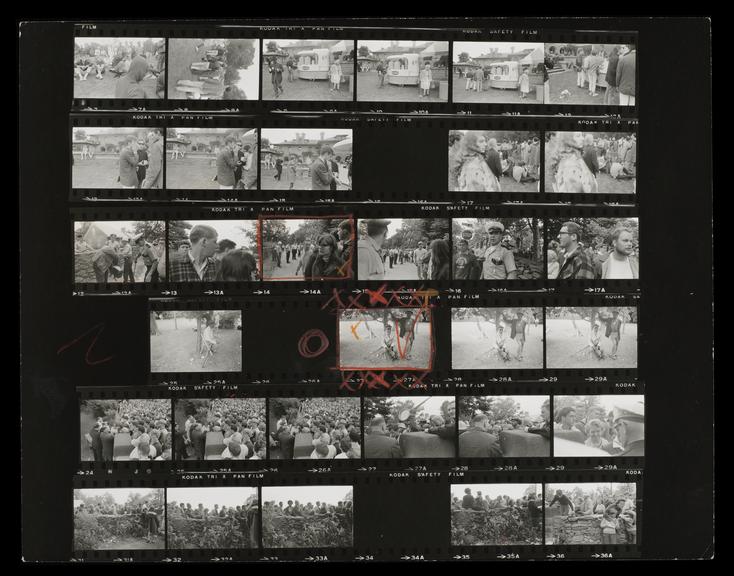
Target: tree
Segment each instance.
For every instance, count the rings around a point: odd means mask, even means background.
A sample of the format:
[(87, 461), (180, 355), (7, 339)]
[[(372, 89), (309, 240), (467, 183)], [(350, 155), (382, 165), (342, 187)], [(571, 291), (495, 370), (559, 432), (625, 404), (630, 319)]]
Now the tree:
[(270, 140), (266, 137), (261, 137), (260, 147), (262, 151), (263, 150), (270, 148)]
[(225, 54), (226, 68), (224, 78), (224, 84), (229, 85), (236, 84), (239, 79), (239, 70), (247, 68), (252, 65), (255, 54), (255, 41), (250, 39), (229, 39), (225, 46)]
[(263, 242), (274, 242), (284, 237), (288, 234), (288, 230), (284, 221), (276, 219), (267, 219), (261, 221), (261, 231)]
[(483, 396), (463, 396), (465, 397), (460, 397), (459, 408), (460, 419), (470, 422), (473, 415), (478, 411), (487, 414), (491, 407), (492, 401), (491, 397)]
[(87, 135), (85, 130), (83, 129), (76, 129), (75, 128), (74, 133), (75, 140), (80, 141), (86, 141), (87, 139)]
[(160, 242), (165, 240), (165, 223), (162, 221), (138, 221), (133, 223), (133, 228), (135, 235), (142, 234), (144, 239), (149, 242), (156, 240)]
[(370, 51), (369, 47), (365, 45), (361, 45), (358, 49), (358, 56), (362, 58), (366, 58), (370, 56)]
[(387, 418), (392, 412), (393, 399), (388, 397), (375, 397), (365, 399), (364, 409), (365, 421), (366, 426), (368, 426), (370, 421), (377, 415), (380, 414), (384, 417)]
[(271, 53), (275, 53), (279, 52), (278, 43), (274, 41), (270, 41), (266, 44), (266, 48), (267, 52)]
[(463, 63), (464, 62), (469, 62), (470, 58), (470, 55), (466, 52), (461, 52), (458, 56), (458, 61)]
[(190, 222), (182, 221), (172, 221), (174, 220), (168, 222), (168, 229), (169, 247), (176, 249), (181, 242), (188, 241), (189, 235), (189, 231), (193, 226)]

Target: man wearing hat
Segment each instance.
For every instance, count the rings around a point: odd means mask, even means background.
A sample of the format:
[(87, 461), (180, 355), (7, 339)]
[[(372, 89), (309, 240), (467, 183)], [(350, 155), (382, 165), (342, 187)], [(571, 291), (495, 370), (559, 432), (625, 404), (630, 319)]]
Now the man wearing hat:
[(391, 221), (380, 219), (371, 219), (366, 221), (366, 235), (360, 238), (358, 242), (358, 280), (383, 280), (385, 275), (384, 263), (380, 254), (380, 250), (387, 237), (388, 227)]
[(563, 250), (565, 256), (563, 264), (559, 270), (558, 279), (567, 280), (577, 279), (592, 280), (596, 278), (594, 265), (587, 253), (582, 248), (579, 243), (581, 231), (581, 227), (575, 222), (569, 221), (563, 223), (558, 235), (558, 239), (560, 246)]
[(504, 225), (498, 221), (490, 221), (487, 226), (487, 230), (489, 238), (489, 244), (482, 257), (483, 261), (481, 279), (488, 280), (512, 280), (517, 279), (517, 269), (512, 251), (501, 245), (502, 235), (504, 231)]
[(622, 399), (613, 408), (613, 426), (617, 436), (617, 442), (623, 447), (623, 451), (617, 454), (617, 456), (628, 456), (633, 457), (640, 456), (644, 456), (644, 405), (641, 401), (626, 402)]

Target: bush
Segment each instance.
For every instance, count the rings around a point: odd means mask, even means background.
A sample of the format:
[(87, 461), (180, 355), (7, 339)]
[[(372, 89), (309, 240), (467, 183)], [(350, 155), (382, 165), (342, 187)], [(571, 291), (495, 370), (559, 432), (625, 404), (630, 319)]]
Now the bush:
[(343, 515), (301, 517), (274, 515), (264, 510), (263, 517), (263, 546), (271, 548), (296, 548), (349, 547), (353, 546), (353, 529), (351, 520)]
[(541, 524), (539, 519), (534, 524), (528, 519), (526, 511), (513, 508), (504, 508), (486, 511), (460, 510), (452, 510), (452, 544), (460, 546), (487, 545), (536, 544), (541, 543)]

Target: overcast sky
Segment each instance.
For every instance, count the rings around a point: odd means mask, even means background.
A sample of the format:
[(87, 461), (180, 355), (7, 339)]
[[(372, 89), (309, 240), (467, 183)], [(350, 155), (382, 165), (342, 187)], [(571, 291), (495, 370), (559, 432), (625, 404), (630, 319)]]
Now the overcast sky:
[[(644, 411), (644, 395), (625, 395), (597, 395), (598, 404), (604, 411), (607, 414), (616, 406), (627, 408), (642, 408)], [(556, 403), (560, 405), (561, 401), (565, 396), (558, 396), (556, 399)]]
[(249, 132), (255, 133), (256, 129), (244, 128), (204, 128), (182, 127), (174, 127), (179, 134), (194, 134), (198, 132), (220, 134), (224, 135), (234, 132), (250, 133)]
[[(526, 411), (531, 419), (535, 419), (536, 417), (540, 417), (542, 403), (549, 399), (549, 396), (533, 395), (514, 395), (512, 396), (493, 396), (494, 399), (499, 400), (510, 397), (518, 404), (519, 404), (522, 411)], [(488, 396), (484, 396), (484, 398), (491, 398)]]
[(174, 502), (178, 504), (182, 502), (186, 504), (190, 503), (194, 509), (200, 503), (211, 511), (216, 503), (220, 506), (243, 506), (251, 495), (257, 495), (257, 488), (253, 487), (208, 487), (200, 488), (196, 488), (169, 488), (167, 494), (167, 502), (170, 503)]
[(541, 484), (508, 483), (506, 484), (451, 484), (451, 498), (457, 497), (460, 499), (464, 496), (466, 487), (472, 490), (472, 495), (476, 495), (478, 491), (482, 491), (482, 496), (488, 496), (492, 498), (505, 495), (513, 499), (517, 499), (522, 497), (529, 486), (533, 485), (536, 489), (536, 494), (539, 499), (542, 493), (542, 489)]
[(302, 504), (319, 502), (336, 505), (339, 501), (344, 501), (345, 496), (352, 490), (352, 486), (348, 485), (331, 485), (329, 486), (294, 486), (274, 487), (264, 486), (262, 489), (262, 502), (273, 501), (277, 503), (281, 501), (285, 504), (289, 500), (297, 500)]
[(283, 223), (286, 227), (289, 233), (293, 233), (299, 229), (303, 224), (309, 220), (314, 220), (316, 219), (298, 219), (295, 218), (291, 219), (267, 219), (270, 221), (279, 221)]
[(103, 496), (109, 493), (117, 504), (124, 504), (127, 502), (129, 494), (139, 494), (143, 496), (146, 496), (162, 489), (132, 488), (112, 488), (108, 489), (80, 489), (76, 492), (90, 497), (99, 496)]
[(472, 59), (482, 55), (489, 53), (491, 49), (496, 48), (502, 53), (509, 53), (514, 46), (514, 52), (519, 52), (523, 50), (539, 48), (544, 49), (544, 43), (504, 42), (454, 42), (453, 49), (453, 58), (454, 62), (458, 62), (458, 56), (463, 52), (467, 52)]
[(425, 401), (418, 409), (418, 413), (425, 412), (431, 415), (441, 415), (441, 406), (445, 401), (454, 402), (454, 396), (412, 396), (408, 397), (394, 397), (395, 403), (401, 403), (412, 399), (414, 407)]
[(324, 138), (328, 138), (341, 135), (345, 135), (350, 138), (352, 137), (352, 130), (347, 128), (335, 129), (319, 129), (321, 128), (310, 129), (302, 128), (284, 129), (262, 128), (262, 138), (267, 138), (271, 144), (276, 144), (295, 139), (297, 133), (301, 133), (305, 134), (305, 138), (311, 140), (319, 140), (323, 132)]
[[(571, 493), (576, 487), (580, 487), (585, 494), (594, 491), (598, 488), (609, 488), (613, 491), (616, 486), (621, 483), (600, 482), (596, 483), (554, 483), (546, 484), (546, 497), (550, 496), (555, 493), (555, 491), (560, 489), (565, 493)], [(634, 482), (630, 484), (634, 486)]]
[[(372, 52), (391, 47), (391, 41), (387, 40), (358, 40), (358, 46), (367, 46)], [(435, 42), (434, 45), (437, 52), (446, 51), (448, 48), (448, 42)], [(398, 40), (398, 46), (408, 49), (412, 48), (414, 42), (405, 40)], [(421, 45), (427, 42), (420, 40), (415, 42), (416, 45)]]
[[(146, 38), (118, 37), (111, 38), (109, 37), (75, 37), (75, 43), (81, 47), (85, 47), (88, 45), (93, 44), (107, 46), (115, 46), (119, 44), (128, 44), (132, 41), (133, 43), (142, 45), (147, 40)], [(155, 43), (162, 41), (164, 39), (158, 38), (152, 38), (151, 40)]]

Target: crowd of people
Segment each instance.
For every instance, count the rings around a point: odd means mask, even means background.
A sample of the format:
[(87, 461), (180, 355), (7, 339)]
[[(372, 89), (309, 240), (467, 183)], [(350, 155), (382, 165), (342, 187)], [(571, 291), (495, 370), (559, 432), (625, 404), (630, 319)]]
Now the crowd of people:
[(560, 514), (565, 517), (598, 516), (600, 521), (599, 530), (599, 544), (618, 544), (620, 532), (625, 535), (625, 543), (630, 544), (636, 544), (637, 525), (636, 504), (631, 498), (615, 498), (611, 495), (605, 494), (598, 488), (589, 494), (580, 494), (575, 497), (571, 497), (558, 489), (546, 495), (547, 502), (546, 507), (551, 509), (556, 503), (560, 509)]
[(353, 516), (353, 504), (351, 500), (340, 501), (335, 504), (329, 504), (321, 501), (302, 503), (298, 500), (278, 501), (271, 500), (263, 502), (263, 514), (271, 516), (282, 516), (301, 517), (305, 518), (312, 517), (329, 517), (342, 520), (351, 523)]
[(142, 281), (156, 283), (166, 278), (166, 254), (163, 240), (154, 239), (150, 242), (141, 234), (131, 238), (110, 234), (100, 248), (95, 249), (86, 242), (82, 232), (76, 232), (75, 237), (75, 254), (92, 253), (92, 265), (97, 283), (107, 283), (111, 281), (130, 283), (136, 282), (136, 269), (141, 262), (145, 267)]
[(260, 460), (266, 458), (266, 427), (263, 399), (212, 399), (207, 406), (193, 414), (189, 414), (183, 423), (176, 422), (175, 439), (175, 454), (177, 460), (205, 460), (207, 437), (210, 433), (215, 433), (217, 440), (221, 439), (224, 448), (220, 454), (222, 460)]
[(99, 416), (87, 434), (87, 440), (94, 461), (109, 463), (115, 459), (115, 444), (117, 435), (126, 435), (132, 448), (129, 454), (129, 460), (171, 460), (170, 403), (166, 400), (131, 399), (119, 401), (117, 409), (108, 412), (103, 416)]
[[(153, 52), (145, 54), (142, 50), (133, 47), (120, 45), (114, 51), (103, 47), (97, 48), (81, 49), (74, 56), (74, 78), (81, 82), (92, 82), (96, 80), (104, 80), (106, 74), (112, 75), (116, 80), (114, 92), (114, 98), (134, 99), (153, 98), (162, 98), (165, 92), (165, 41), (159, 41), (154, 47)], [(145, 90), (142, 81), (156, 78), (154, 94)], [(88, 78), (93, 72), (93, 79)]]
[(445, 418), (442, 414), (430, 414), (424, 411), (410, 410), (410, 413), (406, 419), (401, 419), (400, 415), (390, 414), (386, 416), (378, 413), (371, 420), (368, 427), (365, 431), (365, 452), (367, 457), (371, 459), (388, 459), (405, 457), (400, 443), (400, 437), (405, 433), (423, 432), (453, 441), (456, 436), (456, 426), (454, 417)]
[(599, 174), (606, 174), (617, 180), (634, 180), (636, 176), (636, 134), (607, 137), (600, 133), (564, 132), (556, 132), (546, 145), (546, 161), (553, 178), (550, 184), (553, 192), (564, 193), (594, 193), (601, 192), (598, 179)]
[(589, 50), (579, 49), (576, 54), (573, 66), (577, 74), (576, 84), (579, 88), (588, 89), (589, 96), (594, 97), (600, 96), (597, 90), (599, 80), (603, 78), (606, 84), (606, 89), (602, 103), (608, 105), (635, 106), (636, 68), (636, 49), (634, 45), (621, 45), (612, 47), (609, 51), (593, 47)]
[(277, 269), (289, 264), (294, 261), (298, 262), (294, 276), (313, 281), (352, 277), (353, 227), (352, 220), (347, 219), (340, 222), (335, 231), (331, 232), (323, 232), (311, 241), (296, 242), (287, 240), (277, 240), (269, 246), (270, 256), (272, 263), (271, 277), (278, 277)]
[(542, 403), (540, 420), (533, 422), (528, 422), (519, 417), (511, 417), (503, 419), (492, 419), (489, 415), (479, 411), (472, 415), (468, 427), (466, 422), (459, 422), (459, 455), (463, 458), (495, 458), (504, 456), (499, 438), (502, 431), (511, 430), (517, 430), (539, 435), (550, 440), (551, 429), (550, 406), (550, 399)]
[(612, 456), (623, 456), (627, 457), (644, 456), (644, 406), (621, 402), (606, 414), (602, 408), (594, 407), (587, 410), (583, 417), (578, 417), (578, 411), (573, 405), (560, 407), (556, 412), (554, 430), (563, 433), (571, 433), (558, 436), (569, 440), (580, 442), (587, 446), (602, 450)]
[(187, 240), (180, 241), (177, 246), (171, 248), (172, 252), (170, 259), (170, 282), (244, 282), (257, 280), (259, 275), (256, 257), (252, 253), (248, 247), (238, 247), (234, 241), (227, 239), (219, 239), (219, 234), (214, 227), (204, 224), (196, 224), (190, 229)]
[[(490, 88), (489, 80), (492, 73), (490, 67), (475, 66), (477, 67), (459, 66), (457, 68), (459, 78), (465, 78), (465, 91), (473, 91), (479, 93)], [(518, 78), (516, 88), (520, 91), (521, 99), (527, 99), (531, 89), (530, 76), (532, 68), (528, 65), (524, 65), (519, 68)]]
[(114, 502), (81, 502), (74, 509), (74, 518), (83, 521), (85, 517), (111, 516), (116, 517), (129, 517), (138, 521), (138, 525), (131, 537), (140, 537), (148, 543), (165, 534), (164, 512), (163, 507), (153, 502), (145, 502), (118, 504)]
[[(265, 167), (275, 169), (274, 179), (283, 184), (287, 184), (289, 190), (295, 189), (300, 174), (308, 173), (311, 180), (310, 190), (337, 191), (339, 184), (351, 190), (352, 182), (352, 154), (343, 156), (335, 155), (332, 147), (328, 145), (322, 145), (319, 151), (319, 155), (312, 161), (308, 158), (303, 158), (293, 154), (287, 154), (282, 157), (271, 158), (269, 153), (264, 160)], [(346, 167), (347, 182), (340, 179), (341, 167)]]
[(505, 177), (510, 178), (519, 184), (538, 182), (540, 175), (540, 139), (536, 136), (518, 141), (505, 139), (501, 142), (485, 131), (471, 130), (464, 132), (452, 130), (449, 134), (449, 150), (448, 155), (449, 191), (473, 191), (502, 192), (501, 178)]
[[(288, 84), (297, 80), (296, 75), (298, 68), (298, 63), (293, 57), (289, 56), (283, 63), (282, 58), (271, 57), (266, 60), (266, 67), (271, 80), (274, 96), (278, 98), (285, 93), (285, 89), (283, 85), (284, 74), (286, 74)], [(330, 92), (339, 92), (345, 75), (342, 66), (342, 59), (338, 56), (330, 63), (328, 71), (329, 87)], [(308, 61), (303, 63), (309, 65)]]
[(492, 510), (514, 509), (525, 515), (534, 524), (539, 523), (543, 513), (542, 504), (535, 494), (530, 494), (524, 495), (520, 498), (513, 499), (506, 495), (499, 495), (493, 498), (479, 490), (473, 493), (472, 489), (468, 487), (464, 489), (464, 495), (460, 498), (457, 496), (453, 496), (451, 504), (452, 510), (469, 510), (485, 512)]
[(299, 401), (298, 411), (290, 410), (278, 419), (271, 434), (271, 447), (277, 449), (281, 459), (294, 459), (296, 435), (301, 434), (310, 434), (312, 438), (311, 444), (313, 449), (308, 457), (312, 459), (353, 459), (361, 457), (361, 421), (359, 401), (351, 398), (312, 398)]
[(231, 136), (225, 137), (224, 145), (214, 151), (216, 158), (216, 175), (211, 179), (217, 183), (220, 190), (244, 189), (248, 191), (257, 187), (257, 170), (258, 164), (255, 152), (251, 144), (243, 142), (241, 138)]
[(594, 246), (587, 245), (581, 240), (583, 229), (577, 222), (567, 221), (562, 224), (556, 240), (549, 243), (547, 254), (548, 260), (547, 278), (565, 280), (593, 280), (602, 279), (627, 280), (639, 278), (638, 246), (635, 236), (629, 227), (618, 226), (613, 229), (607, 242), (598, 243)]
[(446, 280), (450, 279), (451, 263), (451, 256), (449, 244), (447, 239), (435, 239), (430, 241), (418, 240), (416, 248), (401, 248), (395, 247), (389, 248), (384, 246), (388, 236), (390, 221), (382, 219), (370, 219), (362, 221), (366, 224), (358, 241), (358, 279), (363, 280), (384, 280), (387, 269), (407, 262), (415, 265), (417, 270), (417, 276), (419, 280)]

